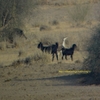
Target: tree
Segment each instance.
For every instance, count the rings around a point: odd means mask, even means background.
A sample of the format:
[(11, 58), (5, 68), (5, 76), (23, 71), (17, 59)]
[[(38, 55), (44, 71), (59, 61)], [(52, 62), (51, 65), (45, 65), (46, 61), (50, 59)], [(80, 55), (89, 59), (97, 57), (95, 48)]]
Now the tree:
[(25, 12), (28, 11), (29, 7), (30, 9), (30, 4), (33, 3), (31, 2), (35, 0), (0, 0), (0, 30), (2, 30), (8, 27), (12, 27), (19, 26), (19, 23), (22, 21), (19, 21), (20, 15), (20, 14), (24, 13), (25, 10)]

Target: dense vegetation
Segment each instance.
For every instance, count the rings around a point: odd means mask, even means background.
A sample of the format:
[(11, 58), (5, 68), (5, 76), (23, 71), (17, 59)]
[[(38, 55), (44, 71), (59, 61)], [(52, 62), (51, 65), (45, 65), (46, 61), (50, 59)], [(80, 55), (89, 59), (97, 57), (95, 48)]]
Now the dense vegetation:
[(11, 28), (14, 27), (18, 27), (22, 24), (20, 19), (23, 13), (27, 13), (27, 12), (29, 8), (30, 3), (31, 5), (30, 1), (32, 0), (9, 0), (11, 1), (7, 0), (0, 0), (0, 30), (2, 30), (9, 27)]
[[(16, 34), (17, 37), (17, 33), (20, 34), (18, 30), (24, 31), (21, 29), (21, 26), (23, 26), (22, 20), (20, 20), (24, 18), (23, 17), (27, 14), (29, 9), (32, 3), (34, 6), (34, 3), (30, 2), (34, 0), (9, 0), (11, 1), (7, 0), (0, 0), (0, 42), (5, 41), (11, 41), (16, 37), (12, 34)], [(19, 29), (15, 31), (14, 31), (15, 29)]]
[(92, 37), (90, 41), (89, 46), (87, 49), (89, 53), (89, 55), (87, 59), (85, 60), (84, 64), (84, 68), (91, 70), (91, 75), (93, 76), (94, 84), (96, 82), (98, 85), (100, 82), (100, 24), (94, 31), (94, 35)]

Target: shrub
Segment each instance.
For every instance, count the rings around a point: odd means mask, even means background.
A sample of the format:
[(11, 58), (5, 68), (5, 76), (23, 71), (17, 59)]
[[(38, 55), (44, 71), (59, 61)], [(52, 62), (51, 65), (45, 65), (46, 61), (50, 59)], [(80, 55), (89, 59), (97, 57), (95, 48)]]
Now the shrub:
[(58, 25), (60, 23), (56, 20), (55, 20), (51, 22), (49, 22), (49, 24), (54, 25)]
[(97, 28), (96, 28), (95, 32), (94, 30), (95, 33), (92, 37), (90, 41), (89, 48), (88, 46), (89, 57), (84, 61), (84, 65), (83, 68), (91, 70), (91, 71), (94, 75), (94, 76), (97, 80), (100, 79), (100, 26)]
[(43, 63), (47, 63), (49, 60), (49, 55), (45, 53), (39, 52), (35, 52), (33, 56), (33, 59), (34, 61), (40, 63), (38, 62)]
[(24, 58), (26, 59), (19, 59), (13, 62), (10, 66), (14, 66), (14, 67), (26, 64), (31, 64), (31, 63), (33, 59), (33, 58), (29, 56), (29, 57)]
[(40, 31), (44, 31), (52, 29), (51, 28), (45, 25), (41, 25), (43, 26), (40, 26)]
[(32, 61), (32, 57), (27, 57), (26, 59), (25, 57), (24, 63), (26, 64), (30, 64)]
[(15, 67), (20, 65), (23, 64), (23, 60), (22, 60), (18, 59), (20, 60), (15, 61), (10, 65), (8, 66), (14, 66)]
[(14, 28), (12, 29), (5, 29), (1, 32), (0, 36), (1, 34), (0, 38), (0, 42), (5, 41), (9, 41), (7, 42), (13, 43), (14, 39), (17, 38), (22, 38), (22, 37), (26, 38), (26, 36), (24, 34), (23, 30), (22, 30), (18, 28)]

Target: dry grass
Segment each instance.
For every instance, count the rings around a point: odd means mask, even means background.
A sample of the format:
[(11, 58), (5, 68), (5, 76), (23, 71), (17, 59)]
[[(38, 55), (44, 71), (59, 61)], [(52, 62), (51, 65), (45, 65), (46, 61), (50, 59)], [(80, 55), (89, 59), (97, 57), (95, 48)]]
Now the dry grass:
[[(39, 53), (38, 54), (37, 45), (40, 41), (43, 42), (44, 45), (49, 45), (54, 43), (57, 42), (59, 43), (59, 46), (61, 46), (64, 37), (68, 37), (68, 47), (71, 47), (72, 44), (75, 43), (77, 44), (80, 51), (78, 51), (75, 55), (75, 60), (74, 62), (80, 61), (83, 62), (85, 58), (87, 58), (88, 55), (87, 54), (86, 48), (88, 47), (88, 41), (91, 37), (91, 33), (92, 35), (93, 33), (91, 30), (91, 28), (96, 27), (94, 26), (98, 25), (99, 21), (97, 21), (97, 16), (93, 16), (95, 15), (90, 13), (95, 13), (96, 10), (95, 9), (99, 10), (99, 5), (98, 1), (94, 0), (88, 0), (83, 1), (81, 0), (77, 0), (77, 2), (74, 0), (66, 0), (68, 1), (62, 0), (55, 0), (51, 2), (52, 1), (50, 0), (45, 0), (43, 1), (39, 0), (38, 2), (42, 3), (36, 7), (35, 9), (31, 8), (31, 10), (27, 16), (22, 19), (23, 24), (22, 28), (24, 31), (28, 39), (24, 41), (22, 40), (18, 41), (17, 43), (18, 47), (14, 49), (10, 48), (14, 53), (14, 57), (8, 60), (10, 63), (14, 61), (17, 61), (19, 58), (24, 59), (33, 57), (32, 58), (34, 62), (38, 62), (38, 59), (40, 59), (40, 62), (44, 62), (45, 64), (45, 59), (47, 60), (51, 59), (51, 55)], [(10, 50), (4, 50), (4, 52), (7, 52), (5, 57), (3, 61), (1, 59), (1, 62), (7, 61), (9, 57), (9, 54)], [(76, 24), (76, 22), (78, 22), (83, 24), (80, 28), (80, 24), (76, 27), (74, 26), (73, 21), (74, 20)], [(49, 5), (51, 3), (51, 4), (55, 4), (57, 3), (61, 5), (59, 6)], [(88, 4), (91, 1), (92, 2), (90, 3), (96, 2), (96, 4), (94, 3), (93, 6), (92, 6), (92, 4)], [(70, 9), (72, 13), (70, 14), (68, 11), (68, 9)], [(5, 45), (1, 46), (2, 51)], [(69, 20), (69, 16), (71, 16), (70, 18)], [(39, 6), (42, 5), (43, 4), (43, 6)], [(39, 30), (42, 29), (42, 31)], [(2, 59), (2, 54), (1, 57)], [(84, 3), (88, 3), (86, 4)], [(90, 5), (91, 7), (89, 7)], [(80, 16), (79, 14), (80, 12)], [(43, 55), (43, 59), (42, 57)], [(44, 2), (44, 5), (43, 3)], [(72, 12), (73, 11), (75, 12)], [(76, 19), (77, 18), (79, 19)], [(17, 41), (17, 38), (16, 39)], [(16, 51), (13, 51), (14, 50)]]
[(72, 8), (70, 11), (70, 9), (66, 12), (68, 12), (68, 15), (72, 23), (74, 23), (79, 26), (82, 24), (83, 24), (83, 23), (86, 19), (87, 15), (89, 12), (89, 5), (83, 5), (77, 4), (79, 5), (75, 5), (75, 6), (72, 11)]
[[(25, 13), (22, 17), (23, 26), (21, 28), (25, 33), (28, 39), (24, 41), (23, 40), (17, 41), (18, 47), (14, 48), (6, 48), (5, 50), (5, 44), (0, 43), (0, 48), (3, 50), (0, 50), (0, 99), (3, 100), (34, 100), (68, 100), (74, 100), (72, 99), (79, 100), (100, 100), (100, 87), (94, 85), (93, 79), (91, 76), (84, 75), (82, 74), (83, 76), (74, 74), (70, 75), (67, 73), (59, 73), (59, 70), (66, 71), (66, 70), (70, 70), (74, 71), (83, 69), (82, 68), (83, 63), (89, 56), (89, 51), (88, 53), (87, 49), (89, 46), (89, 40), (93, 37), (91, 36), (95, 33), (94, 31), (95, 27), (100, 23), (99, 18), (100, 14), (98, 13), (100, 9), (99, 2), (100, 0), (42, 0), (38, 0), (40, 4), (36, 5), (34, 10), (34, 7), (30, 7), (31, 9), (28, 13), (24, 12)], [(67, 61), (66, 59), (62, 60), (61, 55), (59, 55), (59, 60), (54, 59), (54, 62), (52, 62), (52, 55), (47, 53), (42, 53), (40, 49), (37, 48), (37, 44), (41, 41), (45, 45), (49, 45), (58, 42), (61, 47), (62, 43), (64, 37), (68, 37), (68, 42), (67, 47), (71, 47), (74, 42), (78, 47), (78, 51), (74, 52), (73, 60), (72, 62), (69, 56)], [(83, 5), (87, 5), (88, 4), (91, 6), (87, 13), (87, 15), (85, 11), (84, 17), (79, 21), (82, 22), (81, 28), (80, 26), (76, 26), (72, 23), (73, 19), (69, 18), (68, 11), (69, 8), (72, 11), (74, 11), (75, 6), (79, 5), (79, 4)], [(46, 26), (50, 28), (51, 29), (47, 30), (40, 31), (40, 26)], [(84, 84), (89, 79), (89, 83), (92, 83), (92, 85), (88, 86)], [(85, 81), (84, 79), (85, 76), (87, 77)], [(81, 11), (80, 7), (77, 9)], [(86, 8), (82, 8), (85, 9), (86, 11)], [(96, 40), (92, 41), (93, 42)], [(99, 64), (99, 59), (98, 62)]]
[(87, 4), (94, 3), (92, 4), (97, 3), (100, 1), (100, 0), (83, 0), (85, 1), (81, 0), (62, 0), (64, 1), (60, 0), (53, 0), (55, 1), (49, 0), (36, 0), (36, 4), (41, 5), (52, 5), (59, 6), (72, 5), (83, 4)]

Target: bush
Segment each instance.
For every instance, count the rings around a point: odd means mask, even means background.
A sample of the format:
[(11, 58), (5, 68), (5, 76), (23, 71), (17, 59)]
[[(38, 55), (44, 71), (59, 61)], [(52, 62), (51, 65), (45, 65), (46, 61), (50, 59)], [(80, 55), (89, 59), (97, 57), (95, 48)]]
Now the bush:
[(54, 25), (58, 25), (60, 23), (56, 20), (55, 20), (51, 22), (49, 22), (49, 24)]
[(31, 64), (32, 60), (32, 57), (27, 57), (24, 61), (25, 64)]
[(40, 26), (40, 31), (46, 31), (51, 30), (51, 28), (45, 25), (41, 25), (43, 26)]
[(92, 37), (90, 41), (89, 48), (88, 46), (89, 57), (85, 60), (83, 68), (91, 70), (91, 71), (94, 75), (94, 76), (97, 80), (100, 79), (100, 75), (99, 77), (100, 73), (100, 26), (97, 28), (96, 28), (95, 32), (94, 30), (95, 33)]
[(41, 52), (37, 51), (39, 52), (35, 52), (33, 56), (33, 60), (38, 63), (47, 63), (49, 60), (49, 55), (45, 53), (43, 53), (40, 51)]
[(29, 57), (24, 58), (26, 59), (19, 59), (13, 62), (10, 66), (16, 66), (14, 67), (22, 65), (27, 64), (27, 65), (32, 63), (33, 58), (29, 56)]
[(5, 41), (9, 41), (7, 42), (13, 43), (15, 38), (22, 38), (22, 37), (26, 38), (25, 34), (24, 34), (23, 30), (22, 30), (18, 28), (15, 28), (11, 29), (6, 29), (1, 32), (0, 37), (0, 42)]

